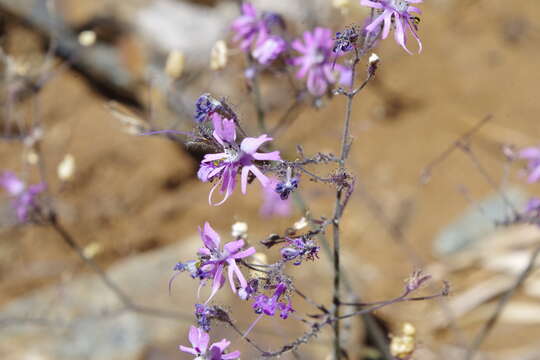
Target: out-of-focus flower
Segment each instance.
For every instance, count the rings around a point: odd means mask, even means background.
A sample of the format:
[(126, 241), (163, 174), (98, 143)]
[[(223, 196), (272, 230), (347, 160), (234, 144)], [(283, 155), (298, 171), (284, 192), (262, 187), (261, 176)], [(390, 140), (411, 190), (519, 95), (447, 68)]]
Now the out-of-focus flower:
[(220, 70), (225, 68), (227, 64), (228, 49), (225, 40), (218, 40), (214, 45), (211, 50), (210, 59), (210, 70)]
[(270, 13), (263, 13), (260, 17), (252, 3), (244, 2), (242, 5), (242, 15), (234, 20), (231, 27), (235, 33), (233, 41), (239, 43), (240, 49), (246, 53), (250, 53), (261, 65), (267, 65), (274, 61), (277, 57), (285, 51), (287, 47), (286, 41), (281, 37), (271, 33), (272, 26), (276, 24), (284, 28), (283, 19), (278, 14)]
[(96, 32), (89, 30), (88, 30), (80, 32), (78, 38), (79, 44), (85, 47), (89, 47), (95, 44), (97, 36), (96, 38)]
[[(250, 137), (244, 138), (240, 144), (236, 144), (236, 125), (234, 120), (224, 118), (216, 113), (212, 113), (212, 120), (214, 127), (213, 136), (217, 142), (222, 148), (224, 152), (213, 154), (206, 154), (201, 162), (198, 174), (199, 179), (204, 182), (218, 180), (212, 188), (209, 194), (209, 203), (212, 205), (221, 205), (230, 197), (236, 186), (236, 177), (239, 172), (241, 173), (241, 192), (246, 195), (249, 174), (253, 174), (257, 178), (263, 187), (268, 186), (269, 180), (257, 166), (254, 161), (281, 161), (279, 151), (264, 153), (257, 152), (258, 148), (273, 139), (264, 134), (256, 138)], [(220, 192), (224, 194), (224, 198), (217, 204), (212, 201), (214, 191), (219, 187)]]
[(240, 356), (240, 351), (236, 351), (229, 353), (225, 353), (225, 349), (229, 346), (231, 342), (225, 339), (224, 339), (209, 346), (210, 336), (202, 329), (191, 325), (188, 337), (192, 347), (188, 347), (180, 345), (178, 350), (194, 355), (196, 360), (223, 360), (238, 359)]
[(415, 13), (422, 14), (419, 8), (408, 5), (411, 3), (420, 3), (424, 0), (361, 0), (360, 3), (365, 6), (370, 7), (379, 11), (379, 15), (373, 19), (373, 20), (365, 29), (368, 33), (378, 32), (382, 25), (382, 39), (386, 39), (390, 32), (392, 26), (395, 26), (394, 36), (397, 43), (404, 48), (407, 52), (411, 54), (406, 45), (407, 38), (406, 34), (408, 30), (417, 41), (419, 47), (418, 52), (422, 51), (422, 44), (417, 32), (419, 18), (410, 14)]
[(308, 226), (309, 225), (307, 219), (304, 217), (301, 218), (301, 219), (293, 224), (293, 228), (298, 231)]
[(252, 52), (253, 57), (262, 65), (267, 65), (271, 63), (282, 53), (286, 50), (287, 44), (285, 40), (278, 36), (272, 35), (265, 39), (257, 43), (257, 44)]
[(260, 214), (265, 217), (280, 216), (286, 217), (290, 215), (291, 211), (291, 203), (290, 199), (281, 197), (281, 194), (276, 191), (276, 186), (281, 183), (278, 178), (272, 177), (262, 193), (263, 197), (263, 203), (260, 209)]
[(311, 32), (309, 31), (304, 32), (303, 41), (297, 38), (292, 44), (292, 48), (301, 53), (301, 56), (293, 58), (291, 61), (293, 65), (300, 67), (296, 75), (299, 78), (307, 77), (307, 87), (310, 93), (316, 96), (322, 96), (328, 90), (329, 86), (338, 83), (348, 86), (351, 82), (351, 77), (352, 73), (350, 69), (340, 64), (334, 64), (332, 60), (332, 56), (338, 56), (333, 53), (334, 42), (331, 30), (326, 28), (318, 27)]
[(333, 7), (339, 9), (343, 15), (346, 15), (349, 11), (350, 4), (350, 0), (333, 0), (332, 3)]
[(45, 190), (45, 184), (41, 183), (28, 186), (12, 172), (5, 172), (0, 175), (0, 186), (13, 198), (12, 205), (16, 213), (18, 219), (21, 223), (29, 220), (30, 212), (38, 206), (37, 199), (40, 193)]
[(404, 323), (402, 327), (402, 334), (398, 336), (392, 336), (391, 340), (390, 349), (391, 354), (397, 359), (402, 360), (409, 359), (414, 352), (416, 347), (416, 330), (414, 326), (410, 323)]
[(175, 79), (180, 78), (183, 73), (185, 66), (185, 57), (183, 53), (179, 50), (172, 50), (168, 55), (165, 67), (165, 72), (170, 78)]
[(58, 178), (62, 181), (67, 181), (72, 179), (75, 171), (75, 159), (73, 155), (71, 154), (66, 154), (63, 159), (59, 164), (57, 168), (57, 172)]
[(519, 158), (527, 160), (528, 162), (527, 166), (529, 174), (528, 177), (528, 182), (531, 183), (538, 182), (540, 179), (540, 147), (529, 147), (525, 148), (518, 153)]
[(231, 233), (234, 238), (247, 238), (248, 226), (248, 224), (244, 222), (235, 222), (232, 226), (232, 231)]

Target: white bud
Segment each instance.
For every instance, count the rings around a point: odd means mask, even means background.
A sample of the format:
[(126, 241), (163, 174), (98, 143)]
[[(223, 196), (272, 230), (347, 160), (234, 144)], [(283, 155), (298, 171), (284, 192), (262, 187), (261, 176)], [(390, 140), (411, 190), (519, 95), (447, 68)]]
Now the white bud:
[(294, 223), (293, 228), (296, 230), (300, 230), (304, 228), (308, 225), (308, 222), (306, 218), (304, 217), (299, 220), (299, 221)]
[(78, 38), (79, 44), (85, 47), (89, 47), (95, 44), (96, 38), (96, 34), (94, 31), (88, 30), (87, 31), (83, 31), (79, 34)]
[(59, 164), (57, 168), (57, 172), (58, 178), (62, 181), (66, 181), (71, 180), (75, 171), (75, 160), (74, 156), (70, 154), (66, 154), (64, 158)]
[(243, 238), (247, 237), (248, 226), (247, 223), (243, 222), (237, 222), (232, 225), (232, 236), (236, 238)]
[(184, 70), (185, 60), (184, 54), (178, 50), (174, 50), (169, 53), (167, 59), (165, 69), (165, 73), (170, 77), (174, 79), (178, 79), (182, 74)]
[(36, 165), (39, 161), (39, 156), (34, 150), (30, 150), (26, 155), (26, 161), (31, 165)]
[(372, 53), (368, 60), (370, 65), (374, 65), (378, 63), (380, 61), (380, 57), (377, 54), (373, 53)]
[(226, 43), (222, 40), (218, 40), (214, 45), (211, 50), (210, 59), (210, 66), (211, 70), (218, 70), (223, 69), (227, 65), (227, 61), (228, 49)]

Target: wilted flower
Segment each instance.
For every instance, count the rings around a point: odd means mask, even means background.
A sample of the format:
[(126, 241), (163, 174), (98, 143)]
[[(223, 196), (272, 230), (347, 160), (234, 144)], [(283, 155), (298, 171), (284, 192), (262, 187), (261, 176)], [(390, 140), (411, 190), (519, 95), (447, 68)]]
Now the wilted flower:
[(72, 179), (75, 171), (75, 159), (73, 155), (71, 154), (66, 154), (64, 158), (60, 163), (57, 168), (57, 172), (58, 178), (62, 181), (67, 181)]
[[(216, 113), (212, 113), (212, 118), (214, 128), (213, 135), (218, 144), (222, 147), (223, 152), (214, 154), (206, 154), (200, 165), (198, 176), (201, 181), (205, 182), (219, 179), (212, 188), (209, 195), (209, 203), (213, 205), (220, 205), (225, 202), (235, 189), (236, 185), (236, 175), (241, 172), (241, 192), (246, 195), (249, 174), (252, 173), (259, 181), (264, 188), (268, 185), (269, 180), (254, 163), (256, 161), (281, 161), (279, 151), (264, 153), (257, 152), (258, 148), (264, 143), (273, 140), (265, 134), (257, 138), (249, 137), (244, 138), (240, 144), (236, 144), (236, 126), (234, 120), (227, 119)], [(225, 197), (219, 203), (213, 203), (212, 199), (214, 191), (217, 187)]]
[(370, 24), (366, 26), (365, 30), (370, 33), (375, 32), (382, 26), (382, 38), (386, 39), (390, 32), (391, 27), (395, 26), (394, 34), (396, 42), (404, 48), (409, 53), (411, 53), (406, 46), (406, 33), (408, 29), (411, 33), (418, 43), (419, 48), (418, 52), (422, 51), (422, 44), (417, 33), (417, 25), (419, 21), (418, 17), (411, 15), (411, 13), (416, 13), (421, 14), (421, 10), (408, 4), (413, 3), (420, 3), (424, 0), (360, 0), (361, 5), (368, 6), (381, 12)]
[(415, 291), (421, 287), (424, 283), (430, 280), (432, 276), (428, 274), (424, 274), (422, 270), (415, 270), (407, 280), (406, 285), (406, 291), (409, 293)]
[(301, 53), (301, 56), (292, 59), (292, 64), (300, 67), (296, 75), (299, 79), (307, 76), (307, 87), (311, 94), (318, 96), (322, 96), (327, 90), (330, 85), (337, 83), (348, 85), (351, 81), (351, 70), (344, 66), (339, 64), (333, 64), (332, 60), (334, 43), (331, 30), (326, 28), (318, 27), (311, 32), (309, 31), (304, 32), (303, 41), (299, 39), (293, 41), (292, 48)]
[(0, 175), (0, 186), (13, 198), (12, 205), (20, 222), (24, 222), (28, 221), (30, 212), (38, 206), (37, 199), (38, 195), (45, 190), (45, 184), (41, 183), (33, 185), (27, 187), (25, 183), (21, 180), (12, 172), (5, 172)]
[(257, 314), (264, 314), (270, 316), (274, 316), (277, 310), (280, 312), (280, 316), (282, 319), (286, 319), (290, 312), (294, 312), (289, 298), (286, 302), (280, 301), (280, 299), (287, 289), (287, 285), (283, 283), (279, 283), (276, 287), (274, 293), (271, 297), (261, 294), (255, 297), (255, 300), (252, 306)]
[(335, 39), (334, 47), (333, 48), (333, 52), (338, 53), (342, 53), (351, 51), (354, 47), (360, 35), (359, 31), (356, 27), (352, 26), (345, 29), (344, 31), (336, 32)]
[(528, 183), (532, 183), (536, 182), (540, 180), (540, 147), (528, 147), (520, 151), (518, 155), (519, 158), (527, 160), (528, 162), (527, 166), (529, 174), (528, 179)]
[(300, 265), (303, 260), (314, 260), (318, 258), (318, 254), (320, 247), (316, 245), (314, 240), (306, 236), (303, 236), (298, 238), (287, 238), (287, 246), (281, 249), (281, 256), (284, 261), (293, 261), (294, 259), (293, 265)]
[(213, 114), (217, 111), (221, 109), (222, 103), (207, 93), (200, 95), (195, 104), (195, 109), (194, 118), (196, 122), (200, 124), (205, 121)]
[(224, 339), (209, 346), (210, 337), (204, 330), (191, 325), (188, 337), (192, 347), (188, 347), (180, 345), (179, 350), (196, 356), (195, 360), (225, 360), (236, 359), (240, 357), (240, 351), (236, 351), (229, 353), (225, 353), (225, 349), (230, 345), (230, 341)]

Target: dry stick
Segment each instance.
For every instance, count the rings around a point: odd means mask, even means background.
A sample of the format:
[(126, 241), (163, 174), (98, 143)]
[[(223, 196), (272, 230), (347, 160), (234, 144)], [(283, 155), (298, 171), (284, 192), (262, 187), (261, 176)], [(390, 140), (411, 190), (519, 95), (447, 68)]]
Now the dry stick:
[(445, 160), (455, 150), (460, 147), (461, 144), (468, 142), (470, 138), (486, 124), (493, 119), (493, 115), (487, 115), (479, 122), (472, 128), (463, 134), (455, 141), (445, 150), (432, 160), (423, 170), (421, 176), (422, 183), (426, 183), (430, 180), (433, 169)]
[(530, 274), (534, 268), (536, 260), (540, 252), (540, 245), (532, 253), (526, 268), (522, 271), (514, 283), (505, 293), (501, 298), (492, 314), (474, 339), (466, 353), (465, 360), (473, 360), (480, 346), (494, 328), (504, 308), (517, 290), (524, 282)]
[(124, 306), (126, 310), (132, 311), (136, 313), (158, 317), (171, 319), (171, 318), (190, 321), (192, 317), (188, 315), (172, 311), (158, 309), (139, 305), (133, 302), (129, 296), (114, 283), (108, 275), (92, 258), (87, 256), (84, 252), (84, 249), (77, 243), (73, 237), (61, 224), (58, 220), (57, 216), (54, 212), (49, 215), (49, 223), (52, 228), (72, 250), (74, 250), (81, 260), (93, 270), (104, 284), (112, 291)]
[(263, 352), (262, 357), (267, 358), (278, 357), (288, 352), (296, 350), (299, 346), (308, 342), (313, 338), (326, 326), (347, 318), (368, 314), (381, 308), (390, 305), (402, 302), (413, 301), (419, 301), (432, 299), (448, 295), (448, 286), (445, 282), (443, 289), (438, 293), (430, 296), (416, 297), (407, 297), (411, 292), (406, 292), (398, 297), (387, 301), (378, 303), (368, 308), (356, 311), (337, 317), (330, 314), (325, 320), (313, 324), (311, 330), (303, 334), (303, 335), (292, 342), (285, 345), (280, 350), (269, 352)]
[(485, 180), (501, 197), (506, 206), (508, 206), (512, 211), (514, 216), (518, 218), (519, 213), (513, 204), (503, 191), (484, 167), (478, 158), (467, 143), (461, 143), (457, 145), (469, 158)]

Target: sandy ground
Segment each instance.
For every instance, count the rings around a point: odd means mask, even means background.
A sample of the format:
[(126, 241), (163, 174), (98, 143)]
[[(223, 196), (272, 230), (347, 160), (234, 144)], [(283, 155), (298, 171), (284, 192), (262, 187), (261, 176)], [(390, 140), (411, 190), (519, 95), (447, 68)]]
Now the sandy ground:
[[(473, 151), (496, 180), (503, 179), (505, 162), (501, 149), (502, 144), (534, 145), (539, 134), (538, 63), (540, 52), (540, 3), (534, 0), (510, 2), (499, 0), (466, 1), (440, 1), (425, 3), (421, 25), (424, 53), (410, 57), (389, 39), (377, 50), (382, 59), (378, 77), (354, 103), (353, 132), (355, 139), (349, 167), (392, 221), (404, 220), (404, 243), (392, 238), (370, 210), (360, 192), (353, 197), (342, 227), (344, 236), (343, 249), (356, 289), (371, 301), (394, 296), (402, 289), (403, 281), (415, 266), (411, 251), (425, 264), (433, 262), (432, 243), (439, 231), (460, 215), (473, 199), (480, 199), (494, 192), (467, 156), (458, 151), (436, 168), (429, 184), (420, 183), (421, 170), (460, 135), (490, 113), (494, 118), (474, 136)], [(175, 145), (163, 139), (129, 136), (104, 107), (106, 99), (94, 92), (79, 75), (66, 70), (49, 81), (39, 96), (40, 112), (47, 134), (44, 145), (49, 176), (54, 179), (55, 168), (65, 153), (72, 153), (78, 162), (74, 181), (64, 185), (54, 182), (55, 199), (65, 224), (82, 245), (98, 244), (100, 250), (95, 259), (105, 267), (125, 258), (189, 238), (206, 219), (224, 233), (235, 220), (248, 221), (251, 239), (259, 239), (269, 233), (278, 231), (300, 217), (298, 212), (290, 219), (266, 221), (258, 215), (260, 200), (258, 185), (252, 185), (246, 197), (236, 194), (223, 206), (211, 209), (206, 202), (209, 185), (198, 182), (194, 175), (196, 162)], [(2, 228), (0, 234), (0, 304), (4, 304), (41, 287), (64, 281), (86, 270), (55, 234), (45, 228), (29, 226), (18, 228)], [(287, 156), (293, 156), (296, 144), (303, 144), (306, 153), (321, 151), (337, 152), (345, 101), (337, 97), (320, 110), (306, 109), (275, 145)], [(422, 315), (436, 304), (399, 304), (377, 313), (395, 328), (403, 321), (415, 322), (424, 348), (437, 349), (438, 344), (458, 342), (451, 332), (430, 332), (430, 319)], [(536, 344), (540, 325), (504, 325), (497, 328), (484, 345), (486, 350), (501, 351)], [(323, 185), (308, 184), (300, 191), (310, 203), (314, 214), (330, 216), (333, 191)], [(23, 170), (19, 145), (1, 142), (0, 161), (3, 169)], [(232, 99), (248, 128), (255, 129), (253, 111), (241, 90)], [(329, 279), (315, 283), (304, 276), (300, 276), (314, 298), (328, 300)], [(449, 274), (454, 291), (458, 293), (479, 276), (477, 272)], [(537, 185), (527, 186), (514, 167), (506, 182), (522, 187), (528, 193), (538, 193)], [(31, 37), (14, 25), (10, 36)], [(466, 340), (480, 324), (462, 328)], [(72, 16), (73, 22), (86, 18), (79, 8)], [(15, 52), (30, 51), (12, 42)], [(270, 102), (275, 98), (270, 89), (264, 89)], [(269, 115), (274, 122), (280, 113), (279, 109)], [(460, 192), (460, 187), (466, 187), (469, 198)], [(220, 83), (219, 74), (210, 83)], [(167, 274), (157, 281), (167, 281)]]

